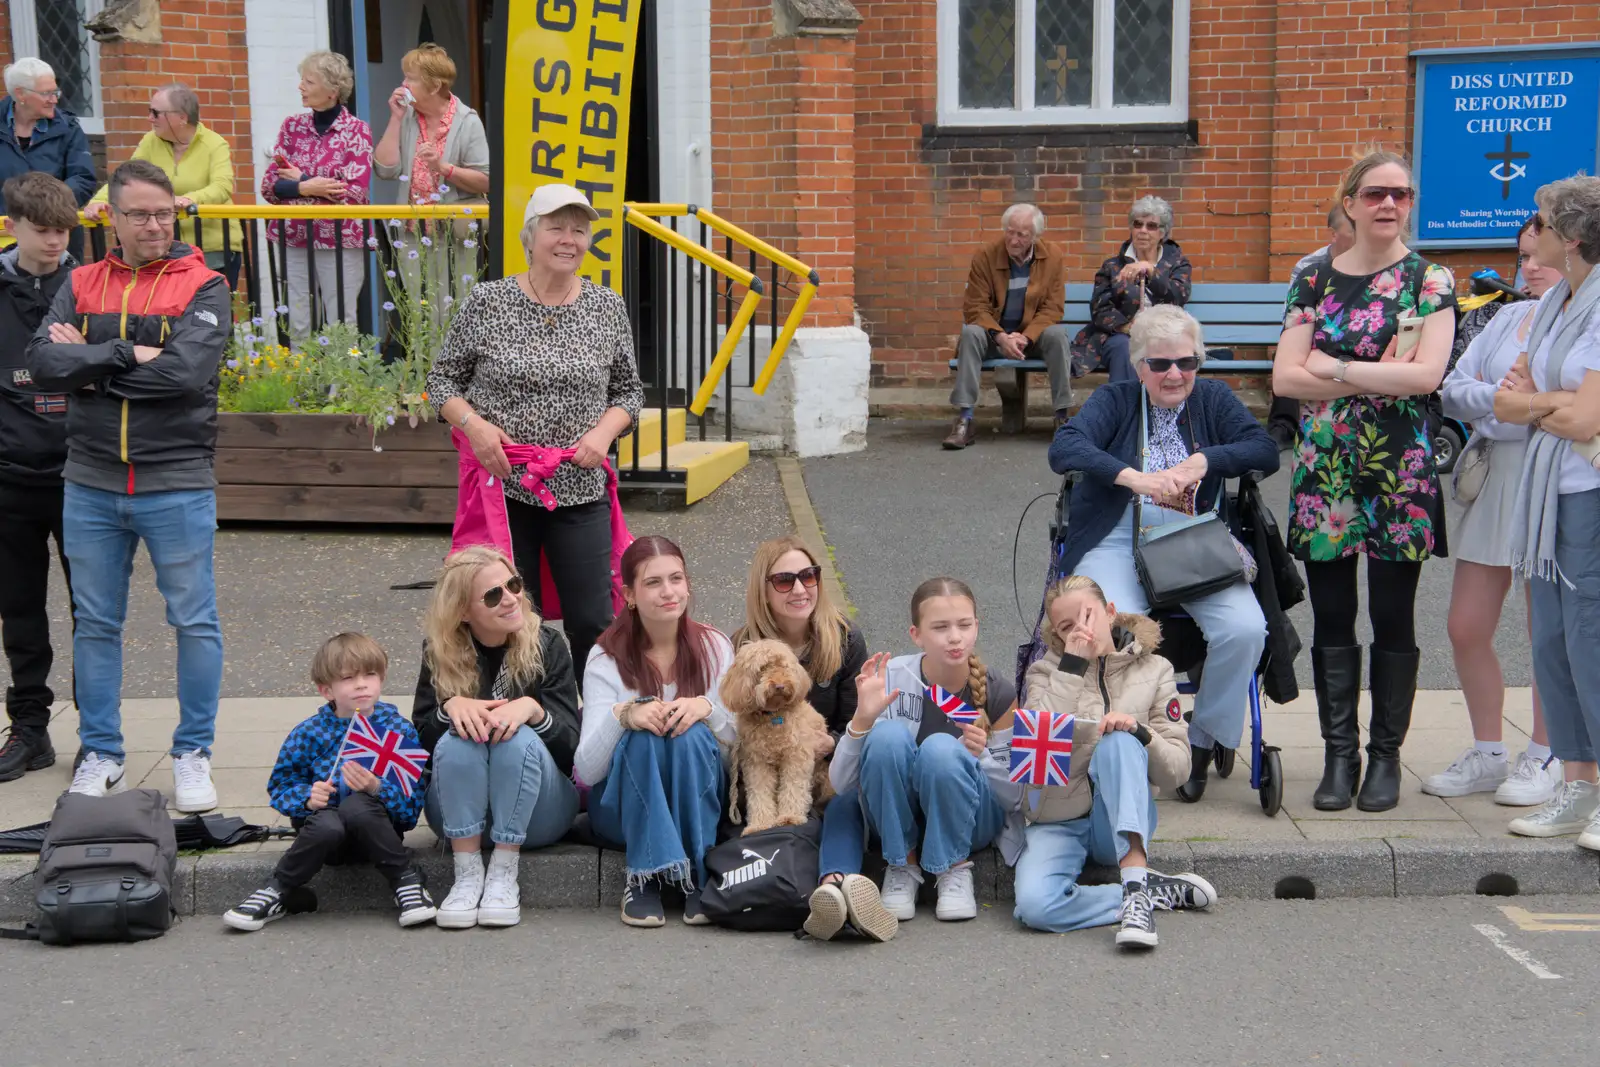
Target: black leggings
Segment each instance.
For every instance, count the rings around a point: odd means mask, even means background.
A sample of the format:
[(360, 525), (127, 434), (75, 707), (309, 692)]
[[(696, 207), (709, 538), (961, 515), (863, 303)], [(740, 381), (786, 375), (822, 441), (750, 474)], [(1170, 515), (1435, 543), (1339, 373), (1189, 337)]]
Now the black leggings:
[[(1368, 558), (1367, 609), (1373, 632), (1373, 647), (1387, 651), (1410, 653), (1416, 650), (1414, 619), (1415, 598), (1422, 567), (1421, 561), (1390, 561)], [(1306, 563), (1305, 567), (1314, 623), (1314, 646), (1321, 648), (1349, 647), (1357, 644), (1356, 621), (1359, 608), (1357, 585), (1358, 557), (1353, 555), (1336, 561)]]

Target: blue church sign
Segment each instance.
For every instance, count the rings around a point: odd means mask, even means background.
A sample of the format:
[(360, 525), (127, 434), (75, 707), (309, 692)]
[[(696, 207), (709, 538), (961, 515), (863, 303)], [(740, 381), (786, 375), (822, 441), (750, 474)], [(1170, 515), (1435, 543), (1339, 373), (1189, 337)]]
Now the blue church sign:
[(1414, 165), (1420, 199), (1413, 219), (1418, 248), (1485, 247), (1513, 245), (1517, 229), (1535, 209), (1534, 192), (1545, 183), (1581, 172), (1595, 174), (1600, 168), (1600, 45), (1584, 47), (1530, 48), (1467, 52), (1448, 50), (1417, 53)]

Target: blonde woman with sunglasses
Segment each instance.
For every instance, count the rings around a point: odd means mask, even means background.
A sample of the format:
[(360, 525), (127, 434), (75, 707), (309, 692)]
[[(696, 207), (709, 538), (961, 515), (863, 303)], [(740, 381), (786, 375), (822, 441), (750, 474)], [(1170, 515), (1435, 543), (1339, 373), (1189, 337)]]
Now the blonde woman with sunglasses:
[[(786, 536), (762, 542), (756, 549), (747, 583), (745, 624), (732, 637), (736, 649), (747, 642), (769, 638), (783, 640), (793, 648), (813, 680), (807, 699), (826, 720), (830, 734), (819, 746), (818, 757), (828, 757), (857, 710), (856, 678), (868, 657), (864, 635), (832, 602), (821, 580), (822, 565), (798, 537)], [(832, 940), (848, 923), (865, 937), (884, 942), (896, 934), (899, 921), (883, 907), (877, 885), (861, 874), (865, 829), (857, 789), (850, 788), (830, 801), (824, 811), (818, 888), (814, 891), (805, 931), (820, 940)]]
[[(1292, 281), (1272, 378), (1275, 394), (1301, 400), (1301, 417), (1293, 459), (1288, 545), (1305, 566), (1314, 622), (1312, 662), (1325, 755), (1325, 771), (1312, 799), (1317, 810), (1345, 810), (1360, 782), (1356, 805), (1361, 811), (1388, 811), (1398, 804), (1400, 777), (1399, 751), (1409, 728), (1419, 663), (1414, 624), (1416, 590), (1424, 560), (1446, 554), (1443, 506), (1428, 417), (1428, 399), (1444, 378), (1455, 327), (1454, 279), (1447, 269), (1424, 259), (1405, 245), (1415, 196), (1410, 167), (1395, 153), (1374, 150), (1346, 170), (1336, 199), (1356, 229), (1354, 246), (1335, 257), (1317, 259)], [(1361, 651), (1356, 634), (1358, 607), (1357, 563), (1367, 557), (1367, 609), (1372, 628), (1371, 677), (1372, 706), (1366, 778), (1361, 782), (1357, 712), (1361, 678)]]
[[(440, 927), (511, 926), (520, 922), (519, 852), (555, 843), (567, 832), (578, 810), (578, 795), (571, 779), (580, 730), (577, 689), (571, 656), (563, 635), (540, 621), (509, 558), (493, 548), (475, 545), (447, 558), (425, 616), (426, 643), (411, 716), (422, 744), (433, 753), (424, 814), (430, 826), (450, 843), (456, 879), (435, 920)], [(483, 855), (485, 833), (492, 845), (486, 874)]]

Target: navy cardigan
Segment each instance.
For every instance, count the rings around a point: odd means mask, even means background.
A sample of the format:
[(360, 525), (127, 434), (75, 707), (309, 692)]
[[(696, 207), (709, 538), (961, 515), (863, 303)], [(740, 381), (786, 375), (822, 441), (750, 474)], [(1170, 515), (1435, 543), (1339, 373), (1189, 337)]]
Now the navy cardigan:
[[(1113, 382), (1097, 388), (1077, 414), (1056, 434), (1049, 451), (1050, 468), (1059, 475), (1078, 470), (1084, 476), (1073, 489), (1061, 573), (1070, 575), (1084, 555), (1111, 532), (1133, 499), (1131, 491), (1114, 483), (1124, 469), (1136, 466), (1141, 421), (1138, 405), (1144, 395), (1140, 381)], [(1210, 509), (1224, 480), (1253, 471), (1269, 476), (1279, 468), (1279, 450), (1271, 437), (1226, 384), (1216, 379), (1198, 378), (1179, 418), (1179, 426), (1191, 450), (1204, 453), (1208, 467), (1198, 492), (1198, 508)]]

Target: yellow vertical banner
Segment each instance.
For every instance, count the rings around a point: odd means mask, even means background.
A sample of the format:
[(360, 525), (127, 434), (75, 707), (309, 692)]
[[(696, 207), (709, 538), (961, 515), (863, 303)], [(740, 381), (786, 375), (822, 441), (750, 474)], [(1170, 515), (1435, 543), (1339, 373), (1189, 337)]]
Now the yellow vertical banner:
[(493, 172), (497, 260), (501, 277), (526, 268), (526, 258), (520, 240), (523, 212), (530, 194), (540, 186), (554, 182), (569, 183), (584, 192), (601, 216), (592, 228), (590, 252), (580, 273), (594, 282), (621, 291), (622, 233), (633, 70), (641, 0), (502, 0), (497, 4), (496, 83), (500, 88), (499, 135)]

